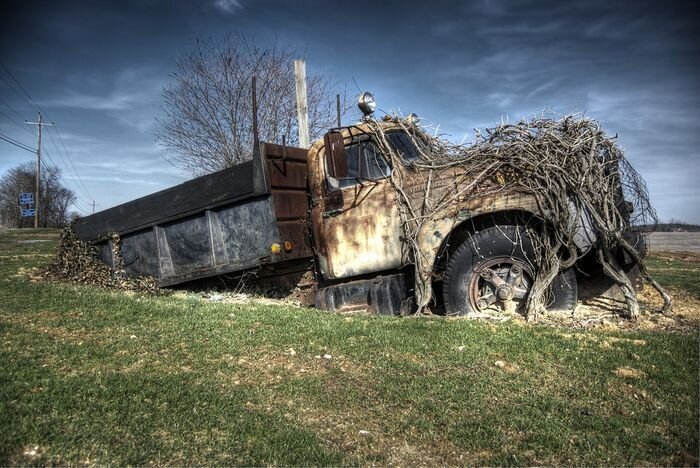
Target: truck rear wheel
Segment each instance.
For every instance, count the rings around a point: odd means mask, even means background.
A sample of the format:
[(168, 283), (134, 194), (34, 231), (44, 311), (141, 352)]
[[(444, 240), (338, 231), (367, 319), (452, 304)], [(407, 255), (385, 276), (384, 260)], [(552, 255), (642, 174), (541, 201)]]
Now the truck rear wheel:
[[(466, 315), (472, 313), (492, 311), (501, 311), (525, 313), (526, 301), (536, 273), (533, 263), (534, 255), (531, 241), (524, 228), (513, 226), (497, 226), (482, 230), (472, 235), (459, 246), (449, 260), (443, 283), (443, 295), (446, 312), (451, 315)], [(547, 310), (571, 311), (576, 306), (577, 296), (577, 285), (575, 271), (571, 268), (556, 275), (552, 285), (552, 300)]]

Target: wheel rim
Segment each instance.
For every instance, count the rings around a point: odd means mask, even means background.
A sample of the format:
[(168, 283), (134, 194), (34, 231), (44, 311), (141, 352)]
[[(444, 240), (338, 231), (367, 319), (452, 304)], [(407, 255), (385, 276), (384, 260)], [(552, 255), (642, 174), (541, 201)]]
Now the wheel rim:
[(511, 312), (524, 312), (526, 301), (533, 282), (534, 275), (530, 266), (522, 260), (510, 257), (495, 257), (482, 262), (474, 268), (468, 282), (468, 299), (472, 309), (481, 312), (492, 310)]

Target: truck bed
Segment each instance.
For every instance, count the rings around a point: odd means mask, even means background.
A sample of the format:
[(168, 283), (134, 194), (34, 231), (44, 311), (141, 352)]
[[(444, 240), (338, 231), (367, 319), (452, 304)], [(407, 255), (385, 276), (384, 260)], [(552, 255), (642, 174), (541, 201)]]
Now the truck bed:
[[(253, 160), (184, 183), (77, 220), (72, 226), (78, 237), (98, 246), (101, 260), (113, 267), (111, 233), (120, 235), (122, 256), (126, 273), (133, 276), (147, 275), (156, 278), (161, 286), (173, 285), (200, 278), (250, 269), (262, 265), (311, 258), (312, 252), (306, 227), (308, 214), (306, 150), (262, 143)], [(292, 250), (271, 253), (271, 244), (276, 243), (284, 245), (285, 240), (291, 242)]]

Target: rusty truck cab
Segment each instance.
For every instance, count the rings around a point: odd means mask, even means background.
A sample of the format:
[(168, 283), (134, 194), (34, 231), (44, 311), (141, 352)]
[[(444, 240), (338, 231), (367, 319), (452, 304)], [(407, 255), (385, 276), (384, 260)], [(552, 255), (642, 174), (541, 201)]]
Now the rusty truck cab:
[[(415, 266), (403, 229), (398, 194), (390, 179), (392, 171), (400, 176), (405, 195), (418, 202), (424, 196), (425, 174), (410, 163), (418, 156), (417, 150), (405, 132), (405, 126), (391, 120), (362, 122), (355, 125), (331, 130), (308, 151), (309, 187), (311, 198), (311, 220), (319, 285), (316, 301), (318, 307), (331, 310), (363, 308), (389, 314), (404, 313), (417, 306), (425, 307), (434, 295), (432, 289), (441, 255), (447, 251), (449, 239), (461, 240), (465, 231), (479, 223), (481, 217), (498, 213), (532, 214), (537, 210), (533, 197), (523, 194), (502, 192), (497, 195), (474, 197), (473, 193), (463, 191), (468, 182), (456, 168), (440, 172), (431, 185), (434, 194), (463, 193), (423, 226), (414, 239), (421, 259), (420, 265)], [(374, 130), (379, 125), (390, 147), (401, 155), (400, 161), (395, 158), (393, 168), (390, 155), (382, 154)]]
[[(309, 149), (309, 186), (311, 194), (311, 215), (318, 272), (322, 279), (316, 298), (316, 305), (321, 308), (335, 310), (369, 309), (381, 313), (395, 314), (406, 310), (407, 299), (410, 295), (410, 282), (400, 268), (406, 263), (403, 255), (401, 218), (395, 192), (388, 179), (391, 169), (389, 158), (381, 153), (369, 126), (362, 124), (333, 130)], [(387, 131), (400, 132), (399, 126), (387, 124)]]
[(312, 198), (311, 215), (319, 270), (325, 279), (342, 279), (399, 268), (402, 264), (401, 226), (395, 190), (391, 187), (388, 179), (391, 169), (389, 158), (381, 154), (368, 126), (363, 124), (330, 131), (324, 139), (315, 143), (309, 151), (309, 182)]

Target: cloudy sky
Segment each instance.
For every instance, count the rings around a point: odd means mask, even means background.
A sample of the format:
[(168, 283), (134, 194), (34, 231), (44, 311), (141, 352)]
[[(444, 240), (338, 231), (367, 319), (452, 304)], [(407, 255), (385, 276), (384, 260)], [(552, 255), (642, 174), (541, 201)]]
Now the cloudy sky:
[[(274, 39), (306, 51), (308, 71), (325, 73), (354, 92), (353, 78), (364, 89), (373, 91), (382, 109), (417, 113), (459, 141), (475, 127), (485, 128), (505, 119), (516, 120), (548, 110), (558, 113), (581, 112), (602, 122), (610, 134), (617, 134), (630, 160), (645, 178), (661, 219), (700, 223), (700, 79), (699, 23), (691, 2), (521, 1), (422, 2), (396, 1), (369, 2), (213, 0), (193, 1), (47, 1), (22, 0), (1, 2), (0, 23), (0, 134), (34, 148), (37, 139), (23, 122), (35, 119), (38, 106), (56, 126), (45, 130), (45, 157), (63, 169), (65, 183), (77, 193), (79, 210), (90, 211), (93, 199), (100, 210), (184, 181), (187, 175), (166, 163), (154, 137), (157, 116), (161, 113), (161, 91), (174, 71), (176, 58), (197, 39), (220, 38), (229, 32), (242, 32), (262, 47)], [(0, 140), (0, 174), (19, 163), (33, 161), (33, 154)]]

